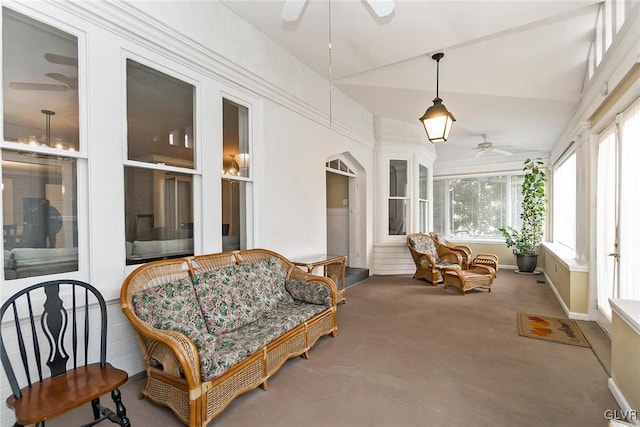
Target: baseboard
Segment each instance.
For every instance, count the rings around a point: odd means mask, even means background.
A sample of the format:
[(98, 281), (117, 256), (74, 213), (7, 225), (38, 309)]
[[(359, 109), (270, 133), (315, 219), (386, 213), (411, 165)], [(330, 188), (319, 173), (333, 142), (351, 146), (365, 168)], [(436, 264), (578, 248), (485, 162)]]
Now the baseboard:
[(543, 269), (542, 272), (546, 281), (549, 285), (561, 306), (568, 318), (576, 320), (584, 320), (589, 321), (591, 319), (588, 314), (571, 312), (568, 307), (563, 300), (555, 286), (553, 282)]
[(620, 390), (617, 386), (613, 378), (609, 378), (608, 382), (608, 386), (609, 390), (621, 409), (622, 410), (615, 410), (612, 408), (611, 414), (617, 418), (627, 418), (625, 421), (631, 425), (636, 425), (640, 426), (640, 415), (636, 409), (632, 408)]

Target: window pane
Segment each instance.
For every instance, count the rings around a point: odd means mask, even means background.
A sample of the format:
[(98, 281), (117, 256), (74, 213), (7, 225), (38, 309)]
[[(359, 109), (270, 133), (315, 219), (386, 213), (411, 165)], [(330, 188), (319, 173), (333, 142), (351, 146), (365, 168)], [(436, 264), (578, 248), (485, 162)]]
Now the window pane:
[(405, 224), (407, 201), (405, 200), (394, 199), (396, 200), (389, 200), (389, 235), (406, 235)]
[(3, 8), (3, 65), (4, 139), (9, 141), (41, 146), (50, 146), (56, 148), (78, 150), (79, 144), (78, 81), (77, 38), (50, 26)]
[(407, 160), (390, 160), (390, 181), (389, 179), (390, 186), (389, 197), (407, 197)]
[(428, 182), (427, 177), (428, 173), (427, 168), (421, 165), (419, 167), (419, 199), (426, 200), (428, 199)]
[(495, 176), (497, 177), (455, 179), (450, 181), (452, 185), (450, 213), (451, 217), (451, 236), (467, 236), (497, 238), (501, 236), (499, 229), (507, 225), (507, 179), (503, 176)]
[(441, 235), (447, 235), (449, 234), (446, 228), (446, 205), (445, 192), (448, 187), (448, 180), (433, 180), (433, 231)]
[(127, 118), (128, 140), (128, 159), (144, 162), (189, 168), (194, 168), (194, 148), (195, 144), (193, 130), (194, 104), (194, 86), (131, 60), (127, 60)]
[(511, 206), (508, 210), (511, 214), (509, 225), (517, 229), (520, 229), (522, 225), (522, 220), (521, 216), (522, 212), (522, 203), (523, 199), (522, 192), (522, 185), (524, 181), (524, 175), (518, 175), (516, 176), (511, 176)]
[(246, 242), (243, 240), (246, 235), (246, 225), (243, 220), (246, 216), (245, 204), (244, 202), (246, 195), (246, 182), (230, 179), (222, 179), (222, 229), (223, 251), (238, 250), (246, 247)]
[(249, 124), (248, 116), (249, 110), (245, 107), (237, 104), (225, 99), (223, 102), (223, 170), (225, 175), (248, 177), (250, 176)]
[(5, 279), (11, 279), (74, 271), (78, 270), (77, 190), (76, 159), (45, 156), (35, 156), (2, 150), (2, 182)]
[(571, 249), (575, 249), (576, 235), (576, 156), (574, 152), (560, 165), (554, 170), (553, 181), (553, 231), (554, 241), (563, 244)]
[(193, 202), (192, 177), (188, 175), (148, 169), (125, 167), (125, 206), (127, 265), (176, 256), (193, 255)]
[(419, 231), (423, 233), (427, 233), (427, 202), (423, 200), (419, 200)]

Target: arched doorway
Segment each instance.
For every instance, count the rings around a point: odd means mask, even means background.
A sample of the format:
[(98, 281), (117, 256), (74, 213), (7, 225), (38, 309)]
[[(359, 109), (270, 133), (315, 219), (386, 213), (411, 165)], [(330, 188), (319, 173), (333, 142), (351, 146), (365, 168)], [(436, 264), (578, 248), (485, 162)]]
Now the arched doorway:
[(346, 152), (327, 159), (326, 163), (327, 231), (327, 254), (343, 254), (348, 255), (348, 267), (367, 268), (366, 245), (365, 188), (364, 169), (353, 157), (350, 153)]

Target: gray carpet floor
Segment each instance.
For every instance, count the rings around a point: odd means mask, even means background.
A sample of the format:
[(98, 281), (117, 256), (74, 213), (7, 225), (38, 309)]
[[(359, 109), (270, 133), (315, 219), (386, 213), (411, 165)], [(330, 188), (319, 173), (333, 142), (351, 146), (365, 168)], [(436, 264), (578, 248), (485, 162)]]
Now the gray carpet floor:
[[(566, 317), (548, 285), (538, 282), (540, 276), (521, 275), (502, 269), (490, 293), (484, 290), (472, 291), (463, 296), (454, 288), (434, 287), (406, 276), (373, 276), (347, 289), (347, 303), (338, 306), (339, 336), (321, 338), (310, 352), (310, 359), (296, 358), (289, 361), (269, 382), (269, 390), (256, 389), (238, 398), (211, 424), (217, 427), (246, 426), (527, 426), (606, 426), (605, 410), (620, 409), (607, 389), (607, 368), (610, 364), (610, 341), (598, 326), (587, 321), (579, 324), (598, 355), (591, 349), (518, 336), (516, 313), (521, 312), (556, 317)], [(133, 427), (181, 426), (170, 410), (136, 398), (144, 379), (136, 375), (121, 389)], [(76, 417), (89, 415), (89, 408), (81, 408), (74, 413), (47, 422), (47, 426), (77, 425)]]

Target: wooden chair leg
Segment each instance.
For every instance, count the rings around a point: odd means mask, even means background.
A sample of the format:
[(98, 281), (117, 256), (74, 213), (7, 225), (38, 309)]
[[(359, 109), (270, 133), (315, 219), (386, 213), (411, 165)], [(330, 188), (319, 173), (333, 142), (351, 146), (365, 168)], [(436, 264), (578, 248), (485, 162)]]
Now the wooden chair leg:
[(126, 416), (126, 409), (122, 402), (121, 397), (121, 393), (117, 387), (111, 393), (112, 398), (115, 404), (117, 417), (120, 418), (120, 425), (123, 427), (130, 427), (131, 425), (129, 420)]
[(100, 418), (101, 416), (100, 408), (99, 407), (100, 399), (98, 398), (91, 400), (91, 404), (93, 412), (94, 420), (96, 420)]

